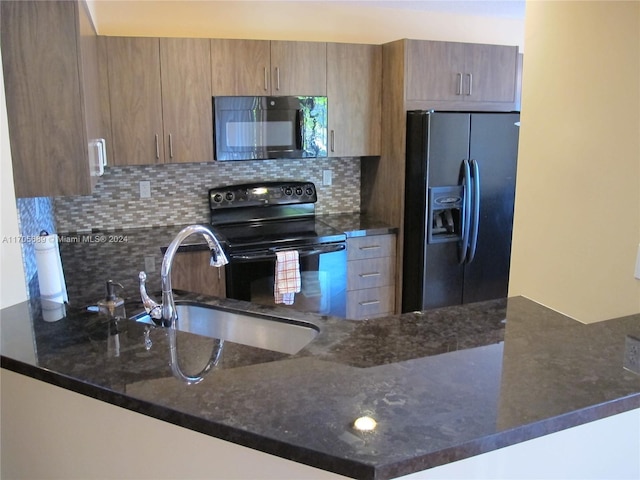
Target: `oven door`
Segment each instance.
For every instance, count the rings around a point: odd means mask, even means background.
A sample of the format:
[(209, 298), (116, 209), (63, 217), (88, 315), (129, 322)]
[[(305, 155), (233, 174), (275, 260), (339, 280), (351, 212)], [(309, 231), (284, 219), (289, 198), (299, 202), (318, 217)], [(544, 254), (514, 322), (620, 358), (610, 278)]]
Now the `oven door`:
[(213, 97), (214, 121), (215, 159), (219, 161), (310, 157), (327, 156), (326, 147), (326, 97)]
[[(278, 304), (280, 306), (302, 311), (345, 318), (346, 314), (346, 243), (340, 242), (298, 248), (301, 280), (301, 291), (294, 296), (294, 303), (290, 305)], [(274, 298), (274, 280), (276, 257), (273, 248), (228, 254), (230, 262), (226, 267), (226, 281), (227, 297), (265, 305), (276, 305)]]

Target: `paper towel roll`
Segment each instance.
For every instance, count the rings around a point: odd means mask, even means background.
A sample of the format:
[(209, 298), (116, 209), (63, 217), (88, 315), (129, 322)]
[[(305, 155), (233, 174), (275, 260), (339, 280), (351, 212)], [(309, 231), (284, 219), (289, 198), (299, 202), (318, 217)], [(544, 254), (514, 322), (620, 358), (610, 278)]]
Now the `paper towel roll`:
[(35, 252), (39, 286), (41, 299), (50, 302), (59, 303), (68, 302), (68, 298), (66, 286), (59, 250), (57, 235), (42, 234), (39, 238), (41, 241), (35, 243)]

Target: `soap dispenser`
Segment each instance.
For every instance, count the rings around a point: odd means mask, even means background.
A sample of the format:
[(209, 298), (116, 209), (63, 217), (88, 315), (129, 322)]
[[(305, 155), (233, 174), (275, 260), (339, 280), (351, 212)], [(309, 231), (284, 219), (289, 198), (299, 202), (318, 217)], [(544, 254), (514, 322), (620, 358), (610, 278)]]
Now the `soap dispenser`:
[(124, 299), (116, 295), (115, 290), (116, 286), (123, 288), (121, 284), (108, 280), (106, 283), (106, 295), (105, 299), (98, 302), (99, 313), (103, 315), (110, 320), (120, 320), (126, 318)]

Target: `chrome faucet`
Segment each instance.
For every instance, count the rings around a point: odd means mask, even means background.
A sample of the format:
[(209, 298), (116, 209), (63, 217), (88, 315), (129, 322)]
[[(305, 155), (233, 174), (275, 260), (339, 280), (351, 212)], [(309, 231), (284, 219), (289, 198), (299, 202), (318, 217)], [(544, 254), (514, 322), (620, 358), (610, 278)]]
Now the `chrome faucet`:
[(176, 314), (175, 303), (172, 290), (171, 281), (171, 270), (174, 258), (180, 246), (185, 239), (190, 236), (197, 233), (202, 235), (205, 239), (211, 252), (210, 266), (221, 267), (228, 263), (228, 259), (214, 233), (209, 227), (202, 225), (191, 225), (182, 229), (176, 236), (169, 245), (165, 253), (162, 264), (161, 269), (162, 302), (160, 305), (147, 295), (145, 284), (147, 276), (144, 271), (139, 272), (140, 288), (140, 292), (144, 308), (149, 315), (155, 320), (161, 321), (162, 325), (171, 327), (175, 326)]

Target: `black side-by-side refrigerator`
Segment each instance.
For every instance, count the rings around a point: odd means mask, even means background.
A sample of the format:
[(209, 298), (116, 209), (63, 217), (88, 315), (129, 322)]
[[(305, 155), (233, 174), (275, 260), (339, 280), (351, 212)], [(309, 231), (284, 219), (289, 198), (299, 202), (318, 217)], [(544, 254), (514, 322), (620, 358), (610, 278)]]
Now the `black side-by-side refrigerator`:
[(519, 113), (434, 112), (410, 110), (407, 114), (407, 129), (402, 312), (414, 311), (506, 297), (508, 289), (519, 129)]

